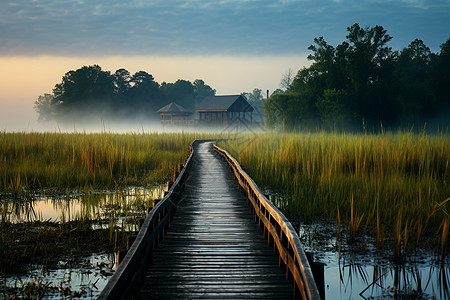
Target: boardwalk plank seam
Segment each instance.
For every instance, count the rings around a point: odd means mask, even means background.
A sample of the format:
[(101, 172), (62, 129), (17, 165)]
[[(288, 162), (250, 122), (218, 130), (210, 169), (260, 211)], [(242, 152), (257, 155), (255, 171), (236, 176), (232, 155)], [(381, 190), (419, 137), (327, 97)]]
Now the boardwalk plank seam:
[(255, 222), (244, 196), (239, 190), (232, 173), (222, 158), (214, 152), (210, 143), (202, 143), (196, 149), (198, 154), (191, 169), (181, 198), (177, 207), (177, 212), (171, 221), (166, 237), (155, 251), (153, 261), (147, 272), (141, 294), (142, 298), (168, 299), (201, 298), (289, 299), (293, 299), (293, 289), (285, 274), (278, 266), (278, 259), (267, 245), (262, 231)]

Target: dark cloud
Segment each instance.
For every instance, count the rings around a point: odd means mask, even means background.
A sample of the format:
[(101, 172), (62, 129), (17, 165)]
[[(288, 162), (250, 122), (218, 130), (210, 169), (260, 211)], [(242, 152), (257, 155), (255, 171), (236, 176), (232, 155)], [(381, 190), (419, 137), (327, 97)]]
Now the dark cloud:
[(315, 37), (322, 36), (332, 44), (340, 43), (345, 37), (347, 27), (355, 23), (365, 26), (383, 25), (394, 38), (392, 45), (395, 49), (403, 48), (416, 38), (420, 38), (435, 51), (449, 38), (450, 18), (450, 0), (319, 0), (315, 1), (297, 0), (215, 0), (133, 0), (129, 1), (107, 0), (90, 1), (86, 0), (69, 1), (53, 0), (5, 0), (0, 3), (0, 55), (130, 55), (153, 54), (289, 54), (305, 52)]

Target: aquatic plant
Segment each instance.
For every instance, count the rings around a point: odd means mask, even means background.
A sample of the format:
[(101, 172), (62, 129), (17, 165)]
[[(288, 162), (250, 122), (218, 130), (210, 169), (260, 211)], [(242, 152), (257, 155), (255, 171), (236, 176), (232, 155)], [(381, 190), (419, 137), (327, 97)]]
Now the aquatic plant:
[(62, 192), (67, 190), (104, 189), (116, 189), (130, 185), (151, 186), (159, 182), (164, 182), (172, 176), (175, 169), (185, 160), (189, 153), (189, 144), (196, 138), (210, 138), (214, 136), (210, 134), (178, 133), (131, 133), (125, 134), (105, 133), (13, 133), (3, 132), (0, 136), (0, 194), (9, 193), (15, 198), (30, 196), (33, 192), (45, 189), (47, 194), (53, 191)]
[[(424, 234), (437, 234), (446, 214), (448, 202), (444, 200), (450, 196), (450, 134), (440, 133), (433, 135), (406, 133), (355, 134), (323, 133), (276, 134), (272, 133), (243, 135), (238, 138), (220, 144), (236, 157), (250, 175), (262, 186), (284, 195), (286, 204), (282, 211), (293, 220), (312, 221), (318, 218), (325, 218), (330, 221), (335, 221), (339, 214), (351, 237), (354, 232), (361, 230), (376, 237), (377, 244), (382, 247), (387, 238), (394, 239), (405, 248), (418, 246)], [(410, 236), (415, 236), (416, 244), (408, 243)]]

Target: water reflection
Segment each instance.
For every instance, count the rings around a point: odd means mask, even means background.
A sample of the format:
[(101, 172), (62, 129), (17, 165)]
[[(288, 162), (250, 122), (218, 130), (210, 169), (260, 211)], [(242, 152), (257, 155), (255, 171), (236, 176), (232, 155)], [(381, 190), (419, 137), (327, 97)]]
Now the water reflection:
[[(391, 265), (387, 266), (350, 264), (337, 267), (330, 264), (326, 272), (326, 281), (327, 288), (326, 295), (327, 299), (382, 299), (386, 298), (415, 299), (419, 298), (450, 299), (448, 274), (450, 270), (448, 266), (440, 265), (423, 265), (419, 266), (407, 265)], [(339, 293), (337, 294), (335, 290), (336, 282), (334, 278), (337, 271), (339, 272)]]
[(118, 191), (75, 193), (68, 195), (62, 195), (58, 197), (44, 196), (37, 196), (32, 200), (4, 200), (2, 204), (2, 212), (0, 215), (0, 221), (13, 223), (41, 221), (62, 222), (68, 222), (76, 220), (96, 220), (100, 221), (105, 219), (130, 217), (145, 212), (146, 207), (151, 207), (154, 199), (162, 198), (164, 191), (162, 186), (158, 186), (151, 189), (139, 187), (133, 187)]
[[(60, 262), (60, 268), (54, 269), (44, 269), (38, 266), (30, 266), (29, 272), (25, 275), (21, 275), (9, 277), (0, 277), (0, 299), (8, 299), (6, 290), (13, 287), (17, 289), (17, 296), (27, 298), (26, 291), (25, 287), (30, 284), (38, 284), (48, 287), (42, 292), (46, 299), (96, 298), (107, 284), (108, 280), (116, 269), (116, 254), (96, 254), (85, 258), (80, 258), (75, 262)], [(41, 297), (33, 297), (37, 299)]]
[(393, 252), (389, 250), (380, 251), (369, 245), (362, 246), (362, 241), (357, 242), (358, 245), (339, 245), (335, 233), (337, 229), (333, 225), (316, 223), (317, 224), (301, 224), (299, 232), (305, 250), (315, 254), (315, 260), (325, 264), (325, 291), (326, 299), (384, 299), (389, 298), (412, 299), (422, 298), (445, 299), (450, 299), (449, 287), (450, 283), (449, 277), (450, 267), (449, 260), (440, 261), (437, 255), (423, 249), (404, 258), (402, 264), (396, 263), (392, 260)]
[[(450, 282), (449, 278), (450, 268), (450, 261), (448, 257), (442, 262), (438, 255), (430, 250), (419, 249), (414, 253), (406, 255), (401, 263), (395, 263), (393, 259), (393, 251), (388, 249), (383, 250), (377, 249), (375, 239), (367, 236), (361, 237), (350, 244), (345, 241), (337, 239), (338, 228), (336, 224), (321, 223), (305, 224), (298, 221), (292, 223), (299, 231), (299, 236), (306, 252), (314, 253), (315, 261), (325, 263), (325, 299), (390, 299), (394, 298), (401, 299), (450, 299)], [(281, 210), (287, 208), (287, 201), (281, 196), (265, 190), (266, 197)]]
[[(73, 193), (56, 197), (36, 195), (33, 200), (20, 200), (14, 199), (4, 200), (0, 208), (0, 223), (9, 222), (15, 224), (23, 222), (54, 222), (87, 221), (94, 229), (103, 228), (119, 228), (127, 232), (138, 230), (139, 219), (144, 218), (147, 207), (152, 207), (154, 200), (163, 198), (164, 194), (163, 185), (152, 188), (132, 187), (118, 191), (93, 192)], [(38, 284), (42, 286), (47, 286), (46, 298), (68, 299), (81, 297), (96, 298), (113, 274), (116, 267), (116, 253), (103, 253), (84, 258), (78, 258), (68, 257), (60, 261), (57, 267), (50, 269), (46, 269), (38, 265), (29, 265), (26, 275), (4, 277), (0, 275), (0, 299), (7, 298), (7, 290), (16, 287), (18, 291), (24, 291), (28, 285)]]

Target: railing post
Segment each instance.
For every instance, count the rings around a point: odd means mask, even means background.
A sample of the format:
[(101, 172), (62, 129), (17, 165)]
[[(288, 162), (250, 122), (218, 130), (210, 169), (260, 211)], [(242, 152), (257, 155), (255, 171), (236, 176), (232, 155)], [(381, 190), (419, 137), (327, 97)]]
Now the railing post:
[[(289, 221), (274, 205), (267, 200), (253, 181), (242, 169), (237, 161), (226, 151), (216, 146), (213, 147), (229, 164), (238, 183), (239, 188), (245, 196), (255, 216), (255, 222), (263, 226), (264, 233), (264, 238), (267, 238), (268, 245), (273, 246), (273, 252), (279, 256), (279, 266), (283, 265), (286, 269), (286, 275), (289, 280), (293, 282), (294, 294), (296, 298), (313, 299), (321, 299), (311, 271), (310, 265), (304, 255), (298, 236)], [(288, 235), (284, 235), (283, 227), (288, 229)], [(251, 201), (257, 197), (258, 201)], [(282, 255), (287, 258), (286, 263)], [(293, 255), (289, 252), (291, 247)], [(300, 260), (297, 265), (296, 260)]]

